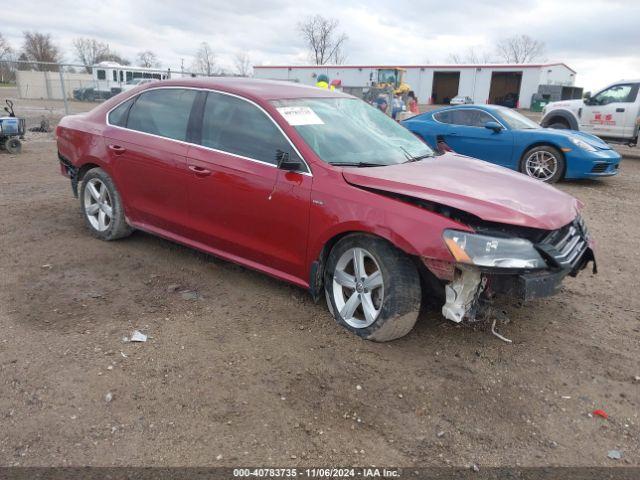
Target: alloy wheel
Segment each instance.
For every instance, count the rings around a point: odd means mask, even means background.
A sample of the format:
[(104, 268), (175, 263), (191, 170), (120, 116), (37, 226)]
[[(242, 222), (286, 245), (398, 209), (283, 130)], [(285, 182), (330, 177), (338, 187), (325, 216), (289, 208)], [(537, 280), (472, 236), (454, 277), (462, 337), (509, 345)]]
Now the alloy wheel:
[(99, 178), (92, 178), (87, 183), (84, 192), (84, 205), (85, 213), (90, 223), (94, 229), (101, 232), (105, 231), (110, 227), (113, 217), (113, 207), (111, 198), (107, 186)]
[(539, 150), (528, 156), (526, 160), (525, 167), (526, 172), (529, 176), (543, 181), (547, 181), (553, 177), (556, 173), (558, 168), (558, 161), (555, 155), (547, 151)]
[(380, 313), (384, 297), (384, 284), (381, 269), (374, 257), (365, 249), (356, 247), (345, 251), (341, 256), (336, 265), (333, 276), (333, 297), (338, 313), (347, 324), (355, 328), (365, 328), (374, 323)]

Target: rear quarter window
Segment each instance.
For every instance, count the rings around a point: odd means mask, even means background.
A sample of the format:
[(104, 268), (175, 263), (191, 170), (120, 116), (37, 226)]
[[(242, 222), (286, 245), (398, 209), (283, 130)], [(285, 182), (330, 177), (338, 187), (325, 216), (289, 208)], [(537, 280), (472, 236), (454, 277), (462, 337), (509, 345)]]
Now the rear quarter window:
[(433, 118), (437, 121), (439, 122), (448, 124), (451, 123), (451, 116), (449, 111), (443, 111), (445, 112), (440, 112), (433, 114)]
[(120, 105), (110, 112), (108, 116), (108, 120), (109, 124), (122, 127), (126, 127), (127, 118), (131, 105), (134, 103), (135, 99), (130, 99)]

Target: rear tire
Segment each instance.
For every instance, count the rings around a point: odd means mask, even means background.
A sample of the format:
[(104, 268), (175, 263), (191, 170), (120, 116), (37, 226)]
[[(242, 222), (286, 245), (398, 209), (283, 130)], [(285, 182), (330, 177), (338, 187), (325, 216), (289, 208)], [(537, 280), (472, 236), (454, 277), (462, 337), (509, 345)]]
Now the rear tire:
[[(410, 332), (416, 323), (420, 309), (422, 295), (419, 274), (415, 265), (408, 256), (383, 239), (367, 235), (355, 234), (344, 237), (331, 249), (325, 270), (324, 280), (327, 305), (338, 324), (365, 339), (380, 342), (390, 341), (401, 337)], [(356, 260), (360, 266), (356, 269)]]
[(553, 147), (546, 145), (530, 148), (522, 157), (519, 168), (520, 172), (532, 178), (548, 183), (555, 183), (563, 178), (566, 163), (562, 153)]
[(548, 128), (555, 129), (570, 129), (569, 125), (568, 125), (565, 123), (560, 122), (556, 122), (549, 125)]
[(110, 176), (102, 168), (92, 168), (83, 177), (79, 196), (82, 213), (86, 224), (92, 235), (106, 241), (116, 240), (128, 236), (133, 232), (133, 228), (128, 225), (125, 218), (124, 210), (121, 198)]
[(21, 153), (22, 145), (19, 139), (15, 138), (10, 138), (8, 139), (7, 139), (4, 146), (8, 153), (13, 154), (17, 154)]

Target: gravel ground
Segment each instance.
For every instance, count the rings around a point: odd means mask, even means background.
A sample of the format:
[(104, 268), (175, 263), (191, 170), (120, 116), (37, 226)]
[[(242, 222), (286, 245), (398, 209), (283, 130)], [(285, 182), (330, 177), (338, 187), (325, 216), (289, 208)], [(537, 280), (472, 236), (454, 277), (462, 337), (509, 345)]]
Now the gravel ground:
[[(598, 276), (587, 272), (566, 281), (559, 296), (525, 305), (506, 305), (509, 322), (498, 329), (514, 343), (506, 344), (489, 334), (487, 326), (461, 327), (444, 320), (435, 312), (424, 312), (412, 334), (386, 345), (361, 340), (336, 326), (323, 304), (314, 304), (306, 292), (257, 273), (139, 232), (127, 239), (107, 244), (87, 234), (67, 180), (59, 175), (54, 142), (51, 134), (29, 134), (22, 155), (0, 154), (0, 454), (0, 465), (140, 465), (193, 466), (218, 465), (277, 465), (514, 466), (566, 465), (573, 466), (640, 465), (640, 300), (638, 284), (640, 222), (640, 160), (624, 159), (619, 176), (599, 181), (565, 182), (558, 187), (585, 201), (585, 218), (598, 243)], [(146, 343), (124, 342), (136, 328), (150, 336)], [(607, 411), (609, 420), (589, 415), (595, 408)], [(612, 448), (623, 453), (620, 461), (606, 458)]]

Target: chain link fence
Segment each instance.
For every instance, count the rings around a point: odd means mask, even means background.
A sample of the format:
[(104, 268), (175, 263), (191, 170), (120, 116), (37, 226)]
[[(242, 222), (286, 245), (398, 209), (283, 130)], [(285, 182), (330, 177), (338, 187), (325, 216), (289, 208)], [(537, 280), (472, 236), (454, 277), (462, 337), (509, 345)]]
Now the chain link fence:
[(174, 78), (200, 76), (201, 74), (177, 70), (146, 68), (119, 64), (112, 62), (104, 62), (89, 67), (81, 64), (0, 60), (0, 97), (14, 102), (16, 115), (26, 119), (28, 126), (32, 127), (44, 122), (53, 126), (64, 115), (88, 111), (98, 102), (103, 101), (123, 91), (134, 88), (137, 84)]

